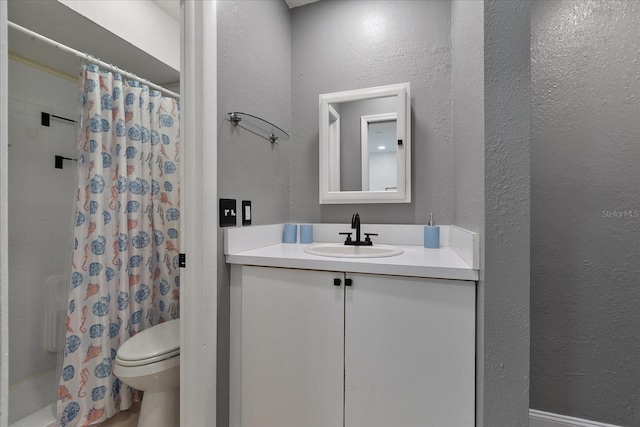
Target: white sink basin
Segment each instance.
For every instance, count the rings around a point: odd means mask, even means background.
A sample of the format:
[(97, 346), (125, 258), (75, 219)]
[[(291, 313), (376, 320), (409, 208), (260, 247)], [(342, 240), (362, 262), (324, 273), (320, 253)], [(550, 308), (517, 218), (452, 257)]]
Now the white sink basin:
[(375, 244), (372, 246), (355, 246), (345, 245), (341, 243), (317, 243), (305, 248), (304, 252), (314, 255), (330, 257), (351, 258), (366, 258), (387, 257), (396, 256), (401, 254), (405, 251), (403, 249), (391, 246)]

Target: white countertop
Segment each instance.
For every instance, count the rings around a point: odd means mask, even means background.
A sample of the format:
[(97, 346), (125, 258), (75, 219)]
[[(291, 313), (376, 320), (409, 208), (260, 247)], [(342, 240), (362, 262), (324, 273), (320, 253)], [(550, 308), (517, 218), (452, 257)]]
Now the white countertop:
[(438, 249), (427, 249), (421, 246), (412, 246), (394, 245), (403, 249), (404, 253), (398, 256), (379, 258), (338, 258), (312, 255), (303, 251), (309, 244), (291, 244), (280, 243), (243, 251), (226, 255), (226, 261), (231, 264), (236, 264), (260, 266), (362, 273), (464, 280), (478, 280), (478, 272), (468, 264), (450, 247), (442, 247)]
[[(374, 243), (395, 246), (403, 249), (404, 253), (398, 256), (374, 258), (354, 258), (328, 257), (309, 254), (303, 251), (310, 244), (293, 244), (281, 243), (282, 239), (284, 224), (229, 228), (225, 230), (225, 253), (227, 263), (245, 265), (360, 273), (477, 281), (479, 277), (479, 235), (459, 227), (446, 225), (441, 226), (440, 241), (442, 246), (438, 249), (428, 249), (423, 247), (423, 225), (404, 225), (374, 224), (363, 226), (363, 232), (380, 233), (375, 238)], [(349, 229), (349, 225), (341, 224), (313, 224), (314, 243), (334, 242), (341, 237), (338, 233)]]

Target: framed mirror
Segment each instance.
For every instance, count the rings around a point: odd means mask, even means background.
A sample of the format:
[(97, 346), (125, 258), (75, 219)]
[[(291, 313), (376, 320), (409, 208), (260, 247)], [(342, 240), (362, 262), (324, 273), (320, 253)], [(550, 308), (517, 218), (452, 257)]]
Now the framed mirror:
[(411, 203), (411, 182), (410, 87), (409, 83), (389, 85), (319, 95), (319, 204), (398, 203)]

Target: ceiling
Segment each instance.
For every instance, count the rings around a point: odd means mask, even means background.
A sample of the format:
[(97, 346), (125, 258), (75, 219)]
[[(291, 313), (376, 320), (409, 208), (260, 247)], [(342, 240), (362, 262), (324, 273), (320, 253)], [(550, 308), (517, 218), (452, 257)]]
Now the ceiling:
[[(151, 0), (155, 3), (166, 12), (176, 20), (179, 21), (180, 19), (180, 0)], [(290, 9), (296, 7), (301, 6), (318, 1), (320, 0), (284, 0)]]
[[(8, 0), (8, 20), (16, 24), (36, 32), (57, 42), (86, 53), (157, 84), (164, 85), (179, 81), (179, 71), (174, 69), (121, 38), (101, 27), (57, 1), (38, 1)], [(81, 59), (14, 29), (8, 28), (8, 47), (10, 53), (73, 77), (78, 76)], [(155, 0), (162, 8), (169, 7), (168, 3), (176, 3), (179, 11), (179, 0)]]
[[(166, 12), (176, 20), (179, 21), (180, 19), (180, 0), (151, 0), (155, 3)], [(290, 9), (293, 8), (315, 2), (320, 0), (284, 0)]]
[[(38, 1), (8, 0), (8, 19), (12, 22), (79, 51), (84, 52), (160, 85), (173, 84), (179, 80), (179, 72), (93, 22), (57, 1)], [(8, 28), (9, 53), (73, 77), (78, 76), (81, 59), (14, 29)], [(176, 21), (180, 21), (180, 0), (152, 0)], [(314, 2), (319, 0), (285, 0), (289, 8), (293, 8)]]
[(292, 8), (315, 2), (320, 0), (285, 0), (285, 1), (289, 7), (290, 8)]
[(180, 0), (151, 0), (174, 19), (177, 21), (180, 21)]

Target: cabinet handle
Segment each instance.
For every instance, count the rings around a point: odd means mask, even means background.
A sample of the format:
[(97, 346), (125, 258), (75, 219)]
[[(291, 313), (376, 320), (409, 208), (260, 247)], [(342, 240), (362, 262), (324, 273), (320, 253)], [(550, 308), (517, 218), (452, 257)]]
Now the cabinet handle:
[(346, 279), (345, 280), (345, 286), (352, 286), (353, 281), (351, 280), (353, 279), (348, 278)]
[(340, 286), (341, 284), (341, 279), (337, 278), (334, 278), (334, 286)]

